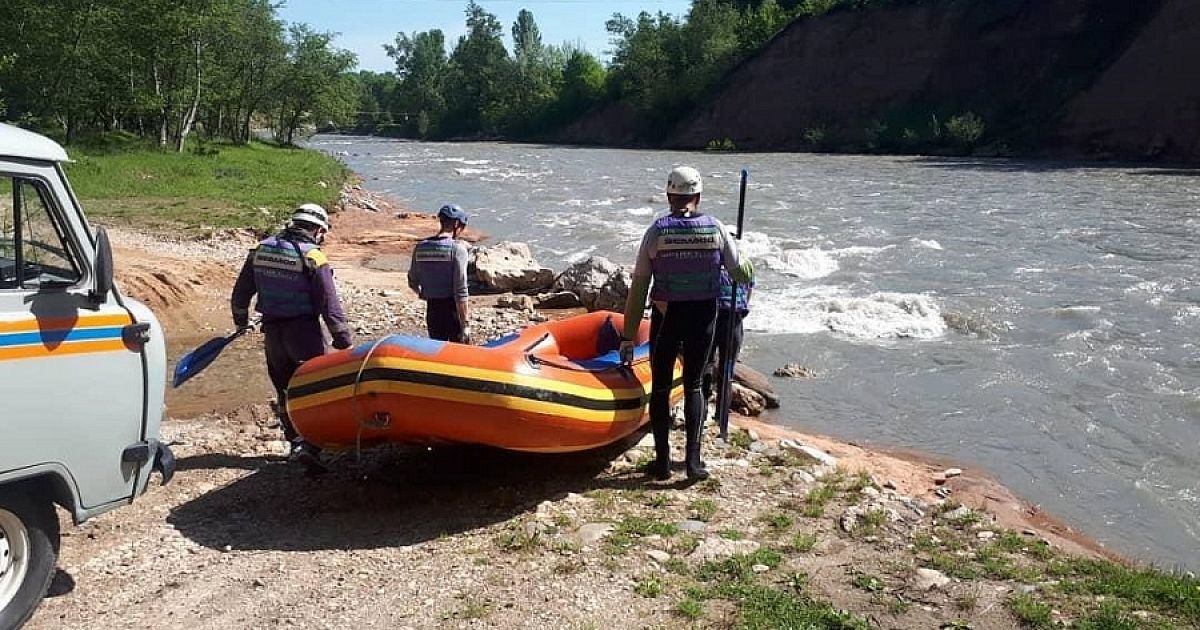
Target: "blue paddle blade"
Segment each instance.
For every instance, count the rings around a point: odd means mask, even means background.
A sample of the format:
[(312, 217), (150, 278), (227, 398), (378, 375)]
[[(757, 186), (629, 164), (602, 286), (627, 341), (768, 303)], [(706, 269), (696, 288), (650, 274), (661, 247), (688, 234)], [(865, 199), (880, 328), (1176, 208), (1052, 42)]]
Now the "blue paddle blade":
[(174, 371), (173, 384), (176, 388), (199, 373), (215, 360), (229, 343), (230, 343), (242, 334), (238, 332), (225, 337), (215, 337), (183, 356), (178, 362)]

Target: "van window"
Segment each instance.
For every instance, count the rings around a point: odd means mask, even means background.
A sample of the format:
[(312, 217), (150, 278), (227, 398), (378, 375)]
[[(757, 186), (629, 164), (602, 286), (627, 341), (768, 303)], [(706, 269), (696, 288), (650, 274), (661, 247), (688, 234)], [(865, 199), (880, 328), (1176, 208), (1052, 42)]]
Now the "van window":
[(59, 218), (53, 211), (48, 190), (42, 181), (0, 175), (0, 289), (32, 288), (74, 285), (82, 279), (82, 273)]

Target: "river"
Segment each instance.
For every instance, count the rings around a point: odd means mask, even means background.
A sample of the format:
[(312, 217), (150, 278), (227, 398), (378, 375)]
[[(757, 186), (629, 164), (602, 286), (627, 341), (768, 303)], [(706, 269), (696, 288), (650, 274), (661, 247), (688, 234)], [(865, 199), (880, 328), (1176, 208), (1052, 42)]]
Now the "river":
[(985, 469), (1020, 495), (1123, 554), (1171, 567), (1200, 570), (1200, 358), (1195, 339), (1200, 317), (1200, 178), (1187, 172), (1128, 167), (994, 160), (795, 154), (703, 154), (487, 143), (440, 144), (318, 135), (311, 144), (339, 156), (377, 192), (389, 193), (413, 209), (432, 213), (443, 203), (458, 203), (470, 212), (473, 225), (497, 239), (526, 241), (542, 263), (558, 268), (591, 253), (629, 264), (644, 228), (663, 208), (665, 175), (674, 164), (693, 164), (706, 176), (702, 208), (732, 225), (736, 214), (738, 171), (750, 169), (744, 247), (759, 269), (744, 360), (765, 373), (792, 361), (818, 370), (815, 380), (776, 381), (784, 402), (774, 421), (844, 439), (929, 452)]

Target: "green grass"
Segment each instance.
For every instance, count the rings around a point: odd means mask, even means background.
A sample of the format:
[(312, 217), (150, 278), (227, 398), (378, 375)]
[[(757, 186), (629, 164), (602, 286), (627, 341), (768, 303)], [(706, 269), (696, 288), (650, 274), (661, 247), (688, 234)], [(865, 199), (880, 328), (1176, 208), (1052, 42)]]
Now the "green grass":
[(704, 522), (710, 522), (715, 516), (718, 510), (716, 502), (711, 499), (704, 498), (698, 499), (692, 502), (689, 507), (691, 514), (696, 520)]
[(754, 565), (761, 564), (773, 569), (779, 566), (783, 559), (780, 553), (771, 549), (760, 549), (748, 554), (738, 554), (722, 560), (705, 562), (697, 569), (697, 577), (702, 581), (708, 582), (717, 581), (748, 581), (754, 576), (753, 569)]
[(312, 201), (329, 207), (336, 199), (349, 171), (335, 159), (316, 151), (254, 143), (244, 146), (212, 144), (203, 149), (180, 153), (162, 151), (139, 142), (118, 140), (102, 146), (96, 144), (68, 148), (74, 162), (66, 166), (67, 173), (90, 218), (142, 227), (201, 231), (207, 228), (249, 227), (263, 229), (279, 224), (297, 204)]
[(1053, 623), (1052, 614), (1052, 608), (1046, 603), (1039, 601), (1028, 595), (1019, 595), (1009, 599), (1006, 603), (1009, 609), (1024, 628), (1051, 628)]
[(885, 590), (886, 585), (882, 579), (877, 576), (864, 573), (856, 573), (850, 583), (856, 588), (869, 592), (876, 593)]
[(1182, 575), (1160, 572), (1152, 569), (1132, 568), (1113, 562), (1098, 560), (1074, 559), (1060, 563), (1053, 572), (1064, 577), (1059, 589), (1064, 593), (1078, 595), (1102, 596), (1119, 599), (1139, 608), (1148, 609), (1195, 624), (1200, 626), (1200, 580)]
[(828, 603), (816, 601), (801, 594), (755, 584), (733, 583), (716, 588), (716, 595), (738, 605), (738, 630), (772, 630), (780, 628), (819, 628), (825, 630), (868, 630), (871, 626), (867, 620), (847, 612), (838, 610)]
[(824, 515), (825, 508), (832, 499), (836, 497), (837, 491), (837, 485), (826, 483), (809, 490), (804, 499), (804, 505), (802, 509), (802, 514), (807, 517), (812, 518), (818, 518)]
[(679, 533), (678, 525), (638, 515), (631, 515), (623, 518), (616, 526), (614, 532), (605, 539), (604, 546), (609, 555), (622, 555), (637, 544), (638, 539), (653, 535), (669, 538)]
[(817, 534), (807, 533), (800, 533), (793, 538), (791, 544), (791, 549), (797, 553), (806, 553), (812, 550), (816, 545), (819, 540)]
[(701, 602), (686, 596), (685, 598), (678, 602), (675, 609), (678, 614), (689, 619), (697, 619), (703, 615), (703, 605)]
[(785, 531), (793, 525), (793, 520), (789, 515), (779, 512), (773, 512), (759, 517), (767, 526), (776, 531)]
[(644, 598), (656, 598), (663, 593), (665, 587), (663, 582), (659, 578), (652, 576), (645, 576), (637, 580), (633, 591)]

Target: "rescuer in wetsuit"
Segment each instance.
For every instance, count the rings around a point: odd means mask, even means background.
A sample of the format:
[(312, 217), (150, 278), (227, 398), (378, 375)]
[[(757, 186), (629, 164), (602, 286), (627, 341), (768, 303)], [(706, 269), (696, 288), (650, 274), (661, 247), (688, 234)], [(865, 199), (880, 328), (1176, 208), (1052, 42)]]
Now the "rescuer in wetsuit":
[(705, 480), (709, 474), (701, 458), (701, 434), (706, 411), (702, 390), (702, 379), (713, 342), (721, 287), (720, 272), (723, 267), (739, 282), (751, 281), (752, 268), (742, 265), (734, 242), (721, 222), (698, 211), (703, 184), (699, 172), (692, 167), (678, 167), (669, 174), (666, 191), (671, 213), (656, 220), (645, 233), (639, 251), (626, 307), (620, 357), (625, 364), (632, 362), (636, 335), (641, 322), (648, 289), (652, 302), (650, 350), (653, 386), (649, 404), (656, 456), (649, 473), (660, 481), (670, 478), (669, 436), (671, 423), (669, 404), (676, 358), (682, 355), (686, 444), (686, 474), (690, 480)]
[(333, 347), (340, 350), (351, 346), (352, 338), (333, 278), (333, 272), (320, 246), (330, 227), (327, 211), (317, 204), (305, 204), (293, 211), (290, 224), (285, 230), (262, 241), (247, 257), (232, 291), (231, 306), (234, 324), (240, 329), (249, 327), (249, 302), (257, 293), (256, 310), (261, 314), (268, 374), (277, 392), (277, 414), (286, 439), (290, 445), (290, 459), (312, 466), (319, 465), (318, 449), (302, 440), (291, 423), (286, 406), (286, 393), (289, 381), (301, 363), (326, 353), (325, 338), (318, 318), (323, 318), (333, 338)]
[(470, 343), (467, 274), (468, 251), (466, 245), (457, 239), (466, 228), (468, 215), (456, 205), (445, 205), (439, 211), (440, 230), (436, 235), (420, 241), (414, 249), (407, 279), (410, 288), (426, 301), (426, 321), (429, 338), (460, 343)]

